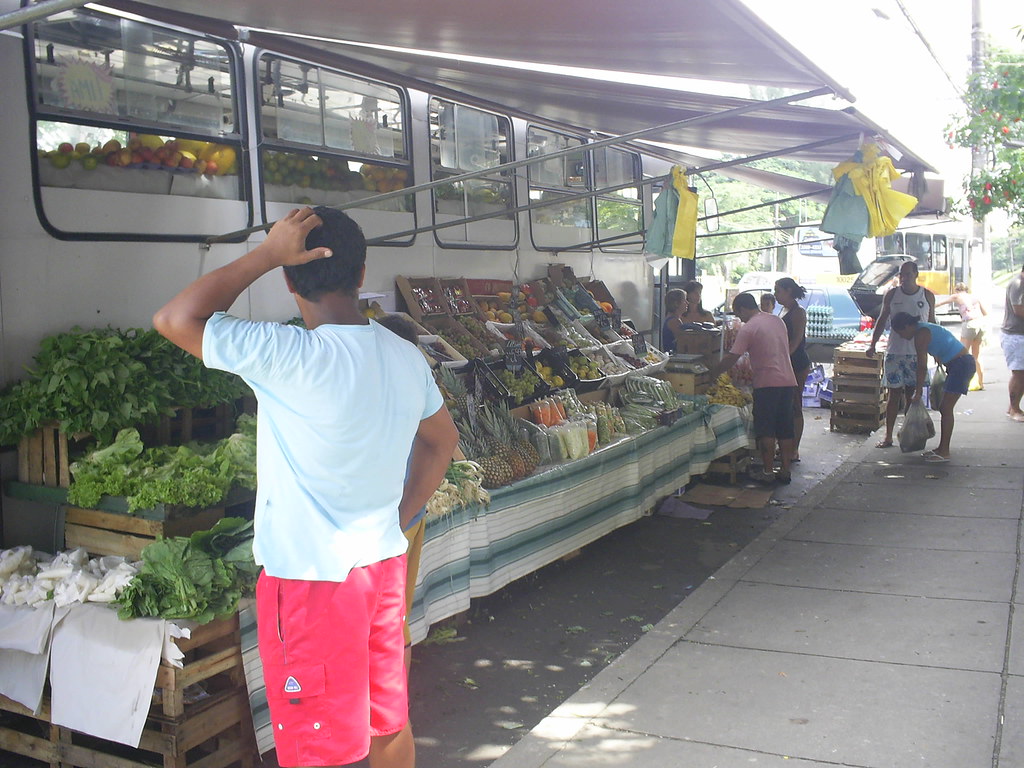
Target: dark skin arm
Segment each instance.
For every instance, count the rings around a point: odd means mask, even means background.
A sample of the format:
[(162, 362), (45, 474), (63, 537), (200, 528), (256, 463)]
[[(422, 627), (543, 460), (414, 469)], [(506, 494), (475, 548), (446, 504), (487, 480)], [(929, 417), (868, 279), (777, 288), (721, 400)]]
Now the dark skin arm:
[(793, 313), (793, 323), (791, 335), (789, 339), (789, 351), (791, 355), (795, 353), (804, 337), (806, 329), (806, 311), (798, 305), (786, 313), (788, 314)]
[(916, 388), (913, 396), (911, 402), (918, 400), (922, 397), (925, 380), (928, 368), (928, 346), (931, 340), (931, 331), (927, 328), (919, 328), (913, 338), (917, 355), (917, 377)]
[(226, 311), (243, 292), (259, 278), (278, 267), (302, 264), (318, 258), (331, 257), (330, 250), (322, 247), (306, 251), (305, 240), (309, 232), (323, 223), (311, 208), (295, 209), (273, 225), (265, 241), (252, 250), (229, 264), (202, 276), (189, 285), (157, 312), (153, 318), (153, 327), (171, 342), (197, 357), (202, 359), (202, 344), (206, 323), (215, 312)]
[(446, 407), (442, 406), (435, 414), (421, 421), (414, 440), (409, 471), (399, 509), (401, 525), (404, 530), (442, 482), (458, 443), (458, 432)]
[[(893, 291), (899, 289), (895, 288), (889, 291), (883, 298), (882, 308), (878, 318), (875, 323), (870, 344), (866, 354), (869, 357), (873, 357), (875, 353), (875, 348), (885, 329), (889, 320), (890, 311), (893, 295)], [(934, 306), (931, 311), (934, 315)]]
[(713, 383), (718, 377), (722, 373), (731, 369), (739, 359), (740, 355), (729, 352), (722, 355), (722, 359), (710, 370), (710, 379)]

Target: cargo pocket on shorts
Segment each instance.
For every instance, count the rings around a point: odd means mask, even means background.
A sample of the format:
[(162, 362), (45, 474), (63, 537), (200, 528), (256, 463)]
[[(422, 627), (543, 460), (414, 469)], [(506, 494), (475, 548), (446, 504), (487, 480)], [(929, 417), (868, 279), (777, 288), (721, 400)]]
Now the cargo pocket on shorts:
[(331, 737), (330, 716), (324, 697), (326, 678), (325, 668), (323, 664), (311, 665), (264, 665), (264, 678), (274, 734), (294, 739), (315, 739)]

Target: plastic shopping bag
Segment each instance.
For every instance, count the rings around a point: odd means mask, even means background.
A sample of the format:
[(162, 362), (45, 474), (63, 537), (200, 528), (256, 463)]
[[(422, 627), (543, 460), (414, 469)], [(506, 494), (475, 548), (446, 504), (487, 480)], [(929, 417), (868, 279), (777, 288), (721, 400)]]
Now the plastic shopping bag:
[(899, 434), (900, 448), (902, 452), (911, 452), (920, 451), (924, 449), (928, 440), (935, 435), (935, 430), (930, 416), (922, 400), (918, 399), (912, 403), (904, 419), (902, 428)]
[(936, 367), (935, 371), (931, 380), (929, 392), (929, 407), (933, 410), (938, 410), (943, 398), (946, 375), (945, 370), (941, 367)]

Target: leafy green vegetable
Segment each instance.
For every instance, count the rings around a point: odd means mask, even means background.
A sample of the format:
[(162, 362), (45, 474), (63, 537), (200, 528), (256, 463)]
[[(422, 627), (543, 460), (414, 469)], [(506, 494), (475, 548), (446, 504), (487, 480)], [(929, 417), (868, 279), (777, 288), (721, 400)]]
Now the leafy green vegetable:
[(238, 418), (238, 432), (223, 440), (208, 444), (198, 443), (174, 447), (167, 446), (144, 449), (138, 431), (133, 428), (120, 430), (111, 446), (93, 451), (71, 465), (72, 481), (68, 490), (68, 501), (75, 506), (94, 507), (103, 495), (126, 497), (129, 512), (156, 507), (161, 504), (200, 508), (211, 507), (222, 501), (233, 487), (256, 489), (256, 418), (244, 414)]
[(91, 433), (101, 446), (107, 444), (120, 429), (152, 423), (161, 415), (169, 415), (175, 406), (204, 407), (231, 402), (251, 392), (240, 378), (231, 374), (206, 368), (200, 361), (169, 342), (154, 331), (111, 329), (84, 330), (76, 327), (70, 331), (43, 339), (28, 377), (5, 388), (0, 395), (0, 444), (12, 444), (47, 421), (58, 421), (66, 434)]
[(192, 619), (201, 624), (234, 612), (241, 597), (252, 592), (258, 573), (252, 554), (253, 522), (240, 518), (224, 518), (208, 531), (194, 533), (191, 537), (177, 537), (159, 540), (143, 549), (141, 571), (129, 584), (118, 599), (120, 619), (152, 616), (174, 619)]

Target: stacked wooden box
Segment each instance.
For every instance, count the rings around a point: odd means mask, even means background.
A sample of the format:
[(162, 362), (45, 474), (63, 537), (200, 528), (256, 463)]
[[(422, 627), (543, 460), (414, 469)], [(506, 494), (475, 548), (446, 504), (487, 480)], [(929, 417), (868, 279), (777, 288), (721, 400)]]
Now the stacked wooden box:
[(4, 752), (30, 757), (54, 768), (195, 768), (252, 768), (257, 758), (241, 657), (238, 620), (236, 616), (197, 627), (190, 638), (173, 640), (186, 657), (180, 669), (161, 662), (150, 711), (138, 749), (76, 732), (51, 723), (49, 701), (45, 700), (42, 710), (37, 714), (0, 695), (0, 764), (8, 764), (2, 757)]
[(879, 352), (872, 357), (867, 356), (868, 344), (861, 342), (848, 342), (835, 349), (832, 382), (833, 397), (831, 411), (830, 427), (832, 431), (851, 433), (871, 433), (884, 424), (885, 412), (888, 400), (888, 391), (883, 385), (883, 353)]

